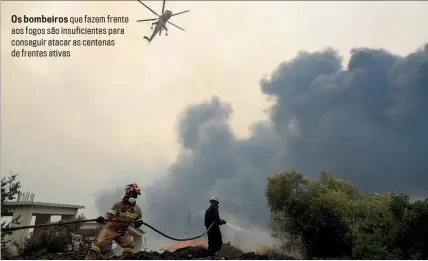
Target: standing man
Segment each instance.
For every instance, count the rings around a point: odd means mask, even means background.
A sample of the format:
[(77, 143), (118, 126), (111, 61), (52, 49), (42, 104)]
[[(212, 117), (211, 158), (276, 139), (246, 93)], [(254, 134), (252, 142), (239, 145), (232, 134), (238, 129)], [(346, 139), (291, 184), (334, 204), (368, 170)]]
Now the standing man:
[[(125, 186), (125, 195), (122, 200), (116, 201), (111, 209), (103, 216), (97, 217), (97, 223), (106, 224), (101, 230), (96, 242), (92, 246), (85, 259), (98, 259), (111, 248), (113, 239), (123, 249), (123, 253), (120, 259), (128, 259), (133, 252), (135, 247), (132, 240), (132, 236), (128, 230), (129, 225), (133, 223), (136, 228), (139, 228), (143, 223), (141, 209), (136, 203), (136, 198), (141, 195), (139, 186), (136, 183)], [(113, 222), (118, 221), (120, 222)]]
[(219, 202), (217, 197), (212, 197), (209, 201), (211, 205), (206, 211), (205, 216), (205, 226), (207, 230), (213, 222), (214, 224), (207, 233), (208, 237), (208, 255), (214, 255), (223, 245), (221, 232), (219, 226), (227, 223), (225, 221), (219, 218)]

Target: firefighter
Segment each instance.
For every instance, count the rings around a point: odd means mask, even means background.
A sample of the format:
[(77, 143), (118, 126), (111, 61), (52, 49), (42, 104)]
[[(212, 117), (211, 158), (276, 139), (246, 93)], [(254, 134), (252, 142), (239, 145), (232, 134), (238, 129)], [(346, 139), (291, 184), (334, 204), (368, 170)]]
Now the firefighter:
[(212, 197), (209, 202), (210, 202), (210, 207), (206, 210), (205, 217), (205, 226), (207, 230), (214, 221), (214, 224), (207, 233), (208, 237), (208, 255), (214, 255), (223, 245), (221, 232), (219, 226), (227, 223), (225, 221), (219, 218), (219, 202), (217, 197)]
[[(133, 252), (135, 247), (133, 243), (132, 236), (128, 230), (129, 225), (133, 223), (136, 228), (138, 228), (143, 224), (141, 208), (136, 203), (136, 198), (141, 194), (139, 186), (135, 183), (126, 186), (125, 191), (125, 195), (122, 200), (115, 202), (110, 210), (103, 216), (97, 217), (97, 223), (106, 224), (101, 230), (96, 242), (91, 247), (85, 259), (97, 259), (102, 258), (103, 254), (110, 250), (112, 245), (113, 240), (120, 245), (123, 250), (123, 253), (120, 259), (128, 259)], [(116, 221), (126, 221), (129, 223), (109, 222), (109, 220)]]

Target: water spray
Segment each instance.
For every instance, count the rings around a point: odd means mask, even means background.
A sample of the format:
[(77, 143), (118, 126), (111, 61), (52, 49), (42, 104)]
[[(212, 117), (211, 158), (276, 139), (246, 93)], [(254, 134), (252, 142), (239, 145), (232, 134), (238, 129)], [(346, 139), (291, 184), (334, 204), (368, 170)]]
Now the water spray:
[(259, 232), (253, 231), (244, 229), (237, 226), (232, 225), (228, 223), (225, 224), (232, 228), (236, 230), (248, 233), (261, 233)]
[(225, 224), (228, 225), (230, 227), (240, 231), (247, 231), (239, 227), (232, 225), (228, 223)]

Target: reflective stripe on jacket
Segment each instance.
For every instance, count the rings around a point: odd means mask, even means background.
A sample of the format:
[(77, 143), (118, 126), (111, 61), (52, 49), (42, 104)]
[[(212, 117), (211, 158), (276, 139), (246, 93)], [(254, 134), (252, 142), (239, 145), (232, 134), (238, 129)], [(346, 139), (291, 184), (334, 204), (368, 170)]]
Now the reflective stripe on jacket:
[(121, 221), (134, 222), (138, 220), (142, 220), (142, 213), (140, 207), (136, 204), (133, 206), (126, 204), (121, 200), (115, 202), (112, 208), (108, 210), (104, 217), (107, 221), (107, 227), (117, 232), (122, 233), (127, 233), (130, 223), (108, 222), (108, 220), (114, 220)]

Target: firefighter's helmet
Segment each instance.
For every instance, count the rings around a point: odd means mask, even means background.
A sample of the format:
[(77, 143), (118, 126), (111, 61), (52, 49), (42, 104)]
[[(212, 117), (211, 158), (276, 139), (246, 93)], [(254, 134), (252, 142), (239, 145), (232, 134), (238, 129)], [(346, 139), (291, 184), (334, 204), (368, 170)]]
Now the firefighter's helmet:
[(141, 195), (141, 190), (139, 186), (135, 183), (131, 184), (130, 184), (125, 187), (125, 190), (126, 194), (135, 193), (138, 195)]
[(213, 201), (218, 203), (219, 202), (217, 197), (213, 196), (212, 198), (211, 196), (210, 202), (214, 202)]

